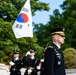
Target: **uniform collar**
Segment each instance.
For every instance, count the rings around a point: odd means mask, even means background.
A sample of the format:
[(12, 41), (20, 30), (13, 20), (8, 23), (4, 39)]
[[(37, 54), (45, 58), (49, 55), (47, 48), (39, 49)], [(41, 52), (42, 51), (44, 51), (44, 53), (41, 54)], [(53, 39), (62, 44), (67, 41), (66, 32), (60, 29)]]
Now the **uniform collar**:
[(57, 46), (58, 49), (60, 49), (60, 46), (58, 45), (54, 42), (52, 43)]
[(33, 57), (29, 57), (32, 59), (34, 59), (34, 56), (31, 56)]
[(16, 61), (20, 59), (17, 57), (13, 59), (15, 60), (13, 61)]

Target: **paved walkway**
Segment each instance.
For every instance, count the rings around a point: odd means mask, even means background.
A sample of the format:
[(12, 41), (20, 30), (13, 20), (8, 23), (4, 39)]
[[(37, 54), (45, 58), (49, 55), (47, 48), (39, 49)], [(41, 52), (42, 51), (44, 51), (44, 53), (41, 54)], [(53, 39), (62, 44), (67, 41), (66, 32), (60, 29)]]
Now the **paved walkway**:
[[(9, 75), (10, 73), (7, 66), (3, 64), (0, 64), (0, 75)], [(66, 71), (67, 75), (76, 75), (76, 69), (67, 69)], [(25, 70), (25, 68), (22, 68), (21, 71), (22, 75), (24, 74)]]

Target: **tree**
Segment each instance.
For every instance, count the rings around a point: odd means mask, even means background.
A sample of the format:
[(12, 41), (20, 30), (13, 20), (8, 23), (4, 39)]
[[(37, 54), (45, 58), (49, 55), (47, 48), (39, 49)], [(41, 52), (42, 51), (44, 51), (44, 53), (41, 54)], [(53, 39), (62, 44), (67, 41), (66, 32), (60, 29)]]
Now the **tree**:
[(48, 43), (47, 41), (49, 41), (48, 38), (48, 36), (44, 34), (48, 34), (48, 32), (46, 32), (46, 28), (47, 26), (40, 23), (41, 24), (35, 24), (34, 27), (34, 32), (35, 32), (38, 39), (37, 43), (41, 46), (45, 48), (47, 47)]
[[(3, 20), (10, 22), (15, 20), (22, 7), (26, 1), (27, 0), (6, 0), (8, 1), (4, 0), (0, 0), (0, 18), (3, 18)], [(44, 10), (48, 11), (49, 9), (48, 4), (41, 2), (40, 2), (37, 0), (30, 0), (31, 2), (32, 15), (34, 16), (36, 11), (40, 11)]]
[(4, 57), (5, 53), (2, 51), (0, 51), (0, 62), (2, 62), (2, 57)]
[[(5, 53), (4, 57), (6, 57), (1, 59), (4, 60), (6, 63), (6, 60), (10, 59), (10, 58), (12, 55), (14, 49), (16, 49), (20, 50), (21, 54), (22, 57), (24, 55), (28, 49), (28, 38), (24, 38), (16, 39), (12, 31), (12, 27), (13, 23), (14, 22), (22, 7), (26, 1), (27, 0), (6, 0), (8, 1), (4, 0), (0, 0), (0, 37), (1, 35), (0, 40), (0, 50), (4, 52)], [(45, 10), (48, 11), (49, 9), (48, 4), (41, 2), (40, 2), (37, 0), (31, 0), (31, 6), (32, 12), (32, 16), (34, 16), (36, 11), (41, 11)], [(30, 38), (30, 48), (34, 49), (35, 50), (39, 51), (40, 52), (36, 54), (39, 54), (40, 57), (40, 53), (43, 49), (43, 47), (42, 47), (36, 43), (38, 39), (37, 38), (35, 34), (34, 33), (34, 37), (32, 38)]]
[(65, 65), (66, 68), (76, 68), (76, 50), (73, 48), (68, 48), (63, 51), (64, 55)]
[(64, 20), (64, 26), (66, 29), (66, 45), (67, 43), (68, 47), (71, 47), (76, 48), (75, 41), (76, 43), (76, 37), (75, 39), (76, 35), (75, 36), (76, 30), (75, 32), (76, 28), (76, 13), (75, 15), (76, 11), (75, 9), (76, 7), (76, 0), (71, 0), (73, 1), (67, 0), (65, 0), (61, 6), (61, 8), (62, 8), (64, 12), (62, 13), (62, 17)]
[(36, 25), (38, 24), (35, 24), (35, 32), (37, 35), (38, 40), (38, 44), (45, 48), (46, 46), (51, 45), (52, 40), (51, 39), (51, 35), (50, 30), (54, 28), (59, 27), (59, 25), (62, 26), (63, 20), (64, 19), (60, 16), (62, 15), (60, 14), (58, 9), (55, 10), (53, 15), (50, 15), (50, 20), (46, 25), (40, 24)]
[[(76, 7), (76, 0), (71, 0), (73, 1), (67, 0), (65, 0), (61, 6), (60, 4), (60, 6), (63, 11), (61, 14), (58, 9), (56, 9), (53, 11), (53, 15), (48, 16), (50, 17), (49, 22), (45, 25), (38, 25), (38, 27), (36, 31), (37, 34), (38, 32), (37, 37), (39, 41), (38, 40), (38, 44), (39, 44), (43, 47), (45, 47), (47, 43), (47, 41), (50, 46), (51, 39), (50, 30), (54, 28), (60, 27), (64, 27), (65, 29), (65, 36), (66, 34), (65, 39), (66, 37), (64, 45), (62, 45), (62, 47), (63, 51), (66, 47), (67, 48), (71, 47), (76, 48), (75, 41), (76, 43), (76, 37), (75, 39), (76, 35), (75, 36), (76, 32), (76, 13), (75, 15), (76, 11), (75, 9)], [(45, 31), (44, 32), (44, 33), (41, 32)], [(40, 39), (41, 37), (42, 41)], [(40, 41), (42, 42), (39, 42)]]

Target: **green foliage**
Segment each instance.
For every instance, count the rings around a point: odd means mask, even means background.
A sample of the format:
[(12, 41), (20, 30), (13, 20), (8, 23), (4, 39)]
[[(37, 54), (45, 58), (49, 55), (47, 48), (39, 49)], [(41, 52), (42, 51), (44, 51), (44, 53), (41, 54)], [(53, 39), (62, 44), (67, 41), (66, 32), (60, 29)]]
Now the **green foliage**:
[[(2, 57), (2, 62), (5, 62), (6, 63), (5, 61), (11, 58), (14, 49), (14, 50), (17, 49), (20, 50), (21, 53), (21, 56), (24, 56), (27, 50), (28, 51), (29, 43), (28, 43), (30, 41), (30, 48), (40, 52), (43, 50), (43, 47), (39, 46), (38, 44), (35, 43), (37, 42), (37, 39), (35, 35), (34, 36), (33, 38), (20, 38), (20, 39), (16, 39), (12, 31), (12, 24), (8, 22), (5, 21), (5, 22), (2, 22), (3, 20), (0, 19), (1, 24), (0, 24), (0, 34), (1, 34), (1, 37), (0, 37), (0, 49), (2, 51), (5, 53), (4, 57)], [(38, 52), (37, 55), (39, 55), (40, 56), (40, 54)], [(1, 56), (2, 56), (2, 55)]]
[(49, 22), (45, 25), (41, 24), (36, 24), (35, 27), (35, 33), (37, 34), (38, 42), (37, 43), (43, 47), (46, 47), (46, 44), (50, 44), (51, 41), (52, 43), (51, 39), (50, 30), (54, 28), (61, 27), (65, 27), (65, 35), (66, 35), (65, 39), (66, 37), (64, 45), (62, 45), (62, 49), (64, 50), (66, 48), (72, 47), (76, 49), (76, 44), (75, 46), (76, 40), (76, 0), (71, 0), (73, 1), (69, 0), (65, 0), (62, 5), (59, 6), (61, 7), (63, 11), (61, 14), (58, 9), (56, 9), (53, 11), (53, 15), (48, 16), (51, 18), (49, 18)]
[[(68, 45), (68, 47), (73, 47), (73, 48), (76, 48), (76, 45), (75, 46), (76, 38), (75, 38), (76, 36), (75, 34), (76, 34), (76, 31), (75, 31), (76, 30), (76, 15), (75, 12), (76, 12), (75, 8), (76, 8), (76, 0), (72, 0), (71, 2), (70, 0), (65, 0), (62, 6), (61, 6), (63, 10), (64, 9), (64, 12), (61, 15), (63, 15), (63, 19), (64, 19), (64, 25), (63, 25), (65, 27), (66, 30), (66, 44)], [(66, 8), (65, 7), (66, 7)], [(65, 9), (64, 8), (65, 8)]]
[(2, 62), (2, 57), (6, 56), (4, 55), (6, 54), (2, 51), (0, 51), (0, 62)]
[[(34, 37), (32, 38), (24, 38), (16, 39), (13, 33), (12, 28), (13, 22), (14, 22), (22, 7), (26, 1), (27, 0), (0, 0), (0, 62), (6, 63), (6, 65), (9, 61), (12, 55), (14, 49), (16, 49), (20, 50), (21, 56), (21, 57), (25, 55), (26, 51), (30, 50), (29, 49), (29, 46), (32, 50), (33, 48), (36, 52), (36, 57), (41, 58), (42, 54), (42, 52), (47, 46), (51, 44), (52, 41), (51, 40), (50, 30), (53, 28), (60, 27), (65, 27), (65, 31), (66, 37), (64, 45), (62, 45), (62, 47), (63, 51), (66, 47), (67, 48), (64, 52), (65, 60), (65, 64), (66, 68), (76, 68), (76, 59), (75, 61), (76, 54), (76, 44), (75, 46), (76, 40), (76, 0), (65, 0), (62, 5), (59, 6), (61, 7), (63, 11), (61, 14), (58, 9), (56, 9), (53, 11), (53, 15), (51, 15), (49, 16), (49, 20), (47, 24), (46, 25), (40, 24), (34, 24), (33, 22), (34, 32)], [(32, 16), (34, 16), (36, 11), (44, 11), (44, 10), (48, 11), (49, 9), (48, 4), (41, 2), (38, 1), (40, 0), (30, 0), (31, 2)], [(30, 47), (28, 44), (28, 42), (30, 42)], [(71, 49), (74, 48), (75, 48), (75, 49)], [(70, 48), (71, 47), (73, 48)]]
[[(62, 48), (63, 50), (66, 49), (64, 52), (65, 60), (65, 67), (68, 68), (76, 68), (76, 49), (75, 51), (76, 47), (76, 0), (65, 0), (61, 6), (60, 4), (60, 6), (63, 11), (61, 14), (58, 9), (56, 9), (53, 11), (53, 15), (48, 16), (51, 18), (49, 18), (49, 22), (45, 25), (41, 24), (35, 24), (34, 32), (35, 32), (38, 39), (37, 43), (41, 46), (45, 48), (46, 46), (47, 45), (51, 45), (49, 44), (53, 41), (51, 41), (51, 37), (50, 30), (54, 28), (61, 27), (65, 27), (65, 33), (66, 37), (65, 38), (65, 42), (63, 46), (62, 44)], [(70, 48), (71, 47), (73, 48)]]
[[(21, 57), (24, 56), (25, 52), (26, 53), (27, 50), (28, 52), (29, 44), (28, 42), (30, 41), (30, 48), (36, 50), (38, 52), (37, 55), (38, 56), (39, 55), (40, 57), (40, 53), (43, 49), (44, 48), (37, 44), (37, 42), (38, 40), (35, 34), (34, 33), (34, 37), (33, 38), (29, 38), (28, 40), (28, 38), (24, 38), (16, 39), (13, 33), (12, 28), (13, 23), (15, 20), (21, 9), (26, 1), (27, 0), (0, 0), (0, 62), (7, 63), (8, 63), (13, 53), (13, 50), (18, 49), (16, 50), (20, 50), (21, 56)], [(40, 2), (37, 0), (29, 0), (31, 1), (30, 4), (31, 2), (32, 15), (34, 16), (36, 11), (41, 11), (45, 10), (48, 11), (49, 9), (48, 4), (41, 2)]]
[[(8, 1), (4, 0), (0, 0), (0, 17), (4, 19), (6, 21), (10, 22), (15, 20), (20, 11), (22, 7), (26, 1), (27, 0), (6, 0)], [(29, 0), (31, 1), (30, 4), (31, 2), (32, 15), (34, 16), (36, 11), (40, 10), (39, 11), (45, 10), (48, 11), (49, 9), (48, 4), (41, 2), (40, 2), (37, 0)]]
[[(35, 24), (34, 27), (34, 31), (38, 39), (37, 43), (41, 46), (45, 48), (47, 45), (49, 40), (48, 39), (48, 30), (46, 33), (46, 25), (40, 24)], [(47, 32), (47, 36), (46, 34)]]
[(63, 51), (64, 55), (65, 65), (66, 68), (76, 68), (76, 50), (73, 48), (68, 48)]

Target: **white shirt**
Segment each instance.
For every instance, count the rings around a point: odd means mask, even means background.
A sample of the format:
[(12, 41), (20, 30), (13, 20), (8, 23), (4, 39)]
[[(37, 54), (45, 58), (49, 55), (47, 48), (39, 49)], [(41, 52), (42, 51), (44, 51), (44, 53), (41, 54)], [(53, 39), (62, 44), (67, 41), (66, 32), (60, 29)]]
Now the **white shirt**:
[(34, 56), (31, 56), (33, 57), (29, 57), (32, 59), (34, 59)]
[(58, 45), (54, 42), (53, 43), (60, 49), (60, 46)]

